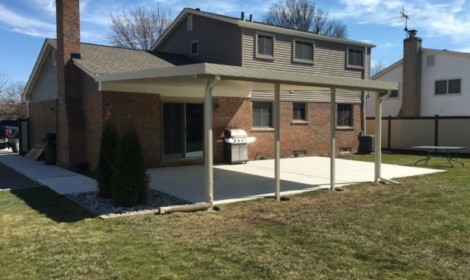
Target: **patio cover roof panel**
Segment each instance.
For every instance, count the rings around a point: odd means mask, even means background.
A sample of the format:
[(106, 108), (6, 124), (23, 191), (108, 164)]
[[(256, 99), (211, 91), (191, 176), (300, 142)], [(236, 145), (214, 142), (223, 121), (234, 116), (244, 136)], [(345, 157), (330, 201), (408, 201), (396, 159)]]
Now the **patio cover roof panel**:
[(373, 91), (394, 90), (398, 89), (398, 84), (391, 82), (366, 80), (333, 76), (317, 75), (296, 72), (280, 71), (214, 64), (204, 63), (197, 64), (171, 67), (131, 72), (127, 72), (96, 76), (95, 80), (99, 82), (109, 82), (165, 78), (187, 77), (208, 78), (218, 76), (222, 80), (248, 81), (260, 83), (276, 83), (306, 86), (327, 87), (356, 90), (368, 90)]

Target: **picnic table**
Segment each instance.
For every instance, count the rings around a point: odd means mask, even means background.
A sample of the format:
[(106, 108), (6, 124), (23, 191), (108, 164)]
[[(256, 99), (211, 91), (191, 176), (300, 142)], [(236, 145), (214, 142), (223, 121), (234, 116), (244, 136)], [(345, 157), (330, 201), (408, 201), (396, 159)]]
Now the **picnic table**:
[(416, 165), (420, 162), (425, 161), (426, 165), (433, 155), (444, 155), (452, 168), (453, 166), (452, 162), (456, 162), (459, 163), (464, 167), (464, 163), (457, 160), (453, 157), (454, 153), (457, 151), (467, 149), (468, 147), (445, 146), (413, 146), (412, 149), (421, 150), (427, 151), (426, 152), (426, 156), (423, 158), (415, 162), (415, 166)]

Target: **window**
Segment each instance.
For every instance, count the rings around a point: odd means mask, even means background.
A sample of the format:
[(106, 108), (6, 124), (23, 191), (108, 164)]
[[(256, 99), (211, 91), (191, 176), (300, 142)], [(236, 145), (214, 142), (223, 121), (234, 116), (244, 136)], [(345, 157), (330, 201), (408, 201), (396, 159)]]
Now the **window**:
[(398, 90), (392, 90), (390, 95), (389, 98), (398, 98), (399, 94), (398, 95)]
[(307, 42), (294, 40), (294, 46), (293, 51), (294, 61), (301, 62), (305, 62), (312, 63), (314, 59), (314, 44), (311, 42)]
[(256, 53), (257, 57), (266, 58), (273, 58), (274, 56), (274, 37), (271, 35), (258, 34), (257, 37), (257, 49)]
[(337, 126), (344, 127), (352, 127), (353, 125), (353, 108), (352, 104), (337, 104)]
[(199, 55), (199, 41), (197, 40), (195, 40), (190, 42), (190, 56), (195, 56)]
[(363, 60), (364, 62), (364, 51), (360, 49), (352, 48), (348, 48), (347, 59), (347, 66), (349, 67), (358, 68), (362, 68), (364, 65)]
[(437, 95), (452, 94), (457, 94), (461, 93), (461, 79), (452, 79), (450, 80), (439, 80), (435, 82), (435, 94)]
[(296, 121), (305, 121), (307, 120), (306, 103), (293, 102), (293, 120)]
[(192, 15), (188, 15), (187, 18), (187, 31), (191, 31), (193, 28), (193, 17)]
[(272, 127), (272, 102), (254, 102), (252, 103), (253, 109), (253, 127)]

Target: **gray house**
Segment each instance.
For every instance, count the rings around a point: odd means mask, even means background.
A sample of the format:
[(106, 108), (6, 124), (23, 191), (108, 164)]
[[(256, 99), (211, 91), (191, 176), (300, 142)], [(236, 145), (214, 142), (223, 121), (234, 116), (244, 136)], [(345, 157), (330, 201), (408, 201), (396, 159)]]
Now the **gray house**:
[(46, 40), (25, 91), (25, 98), (29, 103), (32, 145), (36, 144), (43, 133), (50, 132), (57, 133), (58, 165), (73, 169), (87, 167), (93, 170), (97, 164), (102, 123), (110, 115), (121, 124), (133, 122), (139, 134), (148, 167), (204, 161), (206, 165), (206, 188), (212, 185), (212, 162), (223, 162), (224, 130), (233, 128), (242, 129), (257, 140), (248, 147), (249, 158), (274, 157), (278, 165), (280, 155), (287, 157), (299, 154), (318, 155), (357, 151), (361, 119), (360, 94), (365, 90), (379, 92), (398, 88), (394, 83), (369, 81), (371, 45), (356, 41), (333, 38), (210, 13), (185, 8), (149, 52), (80, 43), (79, 30), (79, 0), (58, 0), (57, 40)]

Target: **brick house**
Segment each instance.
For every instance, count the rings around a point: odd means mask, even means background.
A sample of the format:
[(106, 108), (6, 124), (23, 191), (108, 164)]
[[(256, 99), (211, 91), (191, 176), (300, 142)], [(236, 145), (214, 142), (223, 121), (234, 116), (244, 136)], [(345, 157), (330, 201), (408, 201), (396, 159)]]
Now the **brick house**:
[(190, 162), (206, 162), (211, 168), (212, 162), (222, 163), (224, 145), (223, 133), (225, 129), (238, 128), (245, 130), (257, 140), (249, 146), (249, 160), (261, 157), (291, 157), (295, 154), (322, 155), (343, 151), (356, 152), (361, 131), (361, 95), (365, 90), (377, 92), (397, 88), (394, 83), (369, 81), (371, 44), (329, 37), (267, 25), (242, 18), (233, 18), (205, 12), (195, 9), (184, 9), (161, 38), (154, 45), (152, 51), (143, 51), (81, 43), (79, 33), (79, 0), (57, 0), (57, 40), (46, 39), (27, 85), (24, 95), (29, 105), (30, 145), (41, 143), (41, 136), (48, 132), (57, 133), (58, 165), (72, 169), (87, 167), (94, 171), (97, 165), (102, 124), (105, 117), (110, 114), (122, 125), (133, 122), (139, 134), (147, 167)]

